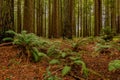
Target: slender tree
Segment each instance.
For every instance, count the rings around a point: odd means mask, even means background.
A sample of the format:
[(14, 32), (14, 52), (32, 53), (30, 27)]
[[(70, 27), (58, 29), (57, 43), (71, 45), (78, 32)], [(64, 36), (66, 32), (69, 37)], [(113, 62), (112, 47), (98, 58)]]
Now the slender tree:
[(0, 33), (2, 29), (2, 6), (3, 2), (2, 4), (3, 0), (0, 0)]
[(102, 0), (94, 0), (95, 4), (95, 20), (94, 33), (95, 36), (99, 36), (100, 35), (100, 31), (102, 27)]
[(52, 9), (53, 8), (52, 10), (53, 14), (52, 15), (53, 19), (52, 17), (53, 25), (53, 37), (58, 38), (59, 36), (58, 32), (59, 34), (58, 26), (58, 0), (53, 0), (53, 5)]
[(105, 27), (109, 27), (108, 26), (110, 27), (110, 9), (109, 4), (110, 6), (109, 1), (110, 0), (105, 0)]
[(21, 26), (22, 28), (21, 21), (21, 16), (22, 18), (21, 13), (21, 0), (18, 0), (17, 5), (17, 32), (20, 33), (21, 31)]
[(82, 12), (83, 14), (83, 10), (82, 5), (83, 7), (82, 2), (84, 1), (80, 0), (80, 36), (83, 36), (83, 17)]
[(49, 12), (49, 20), (48, 25), (49, 23), (48, 30), (49, 28), (48, 33), (49, 33), (48, 36), (50, 38), (52, 38), (52, 13), (51, 8), (52, 4), (51, 6), (51, 0), (49, 0), (49, 8), (48, 6)]
[(120, 33), (120, 7), (119, 3), (120, 5), (120, 0), (117, 0), (117, 14), (118, 12), (117, 19), (117, 33)]
[(114, 31), (115, 30), (116, 24), (116, 0), (111, 0), (111, 27)]

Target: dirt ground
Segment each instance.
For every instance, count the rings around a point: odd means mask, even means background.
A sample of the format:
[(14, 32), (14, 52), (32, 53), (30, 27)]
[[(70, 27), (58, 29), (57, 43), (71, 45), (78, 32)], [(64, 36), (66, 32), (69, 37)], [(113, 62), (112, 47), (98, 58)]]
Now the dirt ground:
[[(29, 62), (27, 62), (18, 58), (18, 53), (19, 55), (20, 51), (16, 46), (10, 45), (8, 46), (1, 46), (0, 49), (0, 80), (43, 80), (43, 76), (46, 70), (46, 68), (48, 65), (48, 63), (44, 60), (41, 61), (37, 63)], [(86, 46), (82, 47), (84, 50), (85, 52), (86, 50), (85, 54), (82, 55), (82, 58), (86, 64), (90, 71), (89, 74), (88, 78), (85, 78), (81, 77), (80, 70), (80, 68), (79, 67), (75, 67), (73, 70), (72, 74), (74, 75), (75, 73), (76, 77), (75, 79), (75, 77), (69, 74), (62, 80), (120, 80), (120, 70), (118, 70), (114, 72), (109, 72), (108, 69), (108, 63), (112, 60), (116, 59), (120, 59), (120, 52), (114, 51), (111, 54), (107, 53), (109, 54), (102, 53), (98, 55), (93, 53), (94, 44), (89, 44)], [(80, 77), (81, 78), (76, 78), (78, 77)], [(93, 56), (94, 55), (96, 56)]]

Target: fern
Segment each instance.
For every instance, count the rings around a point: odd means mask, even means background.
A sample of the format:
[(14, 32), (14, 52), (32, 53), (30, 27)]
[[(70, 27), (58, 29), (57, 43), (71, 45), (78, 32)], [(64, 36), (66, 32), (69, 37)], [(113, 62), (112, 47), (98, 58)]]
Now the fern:
[(112, 48), (112, 46), (108, 44), (105, 44), (97, 43), (95, 48), (95, 52), (100, 52), (105, 49)]
[(74, 63), (78, 65), (82, 65), (82, 72), (87, 78), (88, 74), (88, 70), (85, 63), (81, 60), (75, 60)]
[(4, 37), (3, 41), (13, 41), (13, 38), (9, 37), (5, 38)]
[(55, 59), (52, 60), (48, 63), (51, 64), (59, 64), (61, 62), (59, 60)]
[(22, 31), (21, 33), (17, 33), (11, 30), (7, 31), (6, 33), (15, 35), (14, 36), (14, 38), (9, 38), (9, 37), (2, 40), (8, 40), (9, 39), (13, 40), (13, 44), (17, 45), (23, 48), (23, 51), (26, 51), (22, 53), (26, 54), (24, 53), (26, 53), (27, 50), (27, 55), (31, 55), (28, 57), (32, 57), (35, 62), (39, 61), (41, 58), (42, 57), (47, 57), (47, 55), (45, 55), (45, 54), (38, 51), (37, 46), (38, 48), (41, 43), (39, 40), (40, 40), (39, 37), (32, 33), (27, 33), (27, 31)]
[(62, 80), (62, 79), (55, 75), (52, 75), (54, 74), (50, 71), (50, 67), (49, 67), (46, 69), (46, 73), (44, 75), (44, 80)]
[(69, 66), (64, 66), (63, 70), (62, 71), (62, 76), (64, 76), (70, 72), (71, 71), (71, 67)]
[(104, 39), (106, 41), (111, 41), (112, 40), (114, 35), (115, 35), (115, 33), (110, 27), (106, 27), (101, 30), (101, 35), (102, 39)]
[(120, 69), (120, 60), (114, 60), (110, 62), (108, 68), (109, 71), (114, 71), (118, 69)]

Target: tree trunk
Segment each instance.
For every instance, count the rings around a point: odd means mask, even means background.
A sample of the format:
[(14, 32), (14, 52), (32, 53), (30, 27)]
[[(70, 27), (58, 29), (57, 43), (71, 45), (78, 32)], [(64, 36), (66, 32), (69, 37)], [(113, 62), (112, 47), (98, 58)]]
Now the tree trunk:
[(0, 0), (0, 34), (2, 31), (2, 8), (3, 0)]
[(111, 29), (114, 30), (115, 30), (116, 24), (116, 0), (112, 0), (111, 7)]
[(5, 31), (10, 30), (8, 29), (13, 29), (14, 31), (14, 0), (5, 0), (3, 1), (4, 5), (2, 9), (2, 16), (3, 14), (2, 19), (2, 32), (5, 33)]
[(34, 5), (34, 0), (25, 0), (24, 5), (24, 20), (23, 29), (27, 31), (28, 32), (36, 33), (35, 32), (35, 28), (33, 27), (35, 27), (34, 23), (35, 15), (34, 11), (34, 7), (35, 3)]
[(119, 3), (120, 5), (120, 0), (117, 0), (117, 14), (118, 12), (117, 19), (117, 32), (119, 35), (120, 31), (120, 7)]
[(94, 31), (95, 33), (94, 34), (95, 36), (99, 36), (100, 35), (100, 31), (102, 27), (102, 0), (94, 0), (95, 2), (95, 22)]
[(71, 5), (73, 5), (72, 2), (72, 0), (64, 0), (64, 28), (63, 32), (64, 30), (63, 35), (64, 37), (70, 39), (72, 39), (72, 24), (71, 26), (72, 20), (72, 14)]
[(21, 0), (18, 0), (17, 5), (17, 32), (20, 33), (21, 31), (21, 25), (22, 27), (21, 22)]
[(105, 27), (110, 27), (110, 15), (109, 4), (109, 0), (105, 0)]
[(52, 19), (53, 23), (53, 36), (54, 38), (58, 38), (59, 37), (58, 32), (59, 34), (58, 29), (58, 0), (53, 0), (53, 10), (52, 8), (53, 12), (53, 15), (52, 13), (53, 19), (52, 17), (53, 21)]

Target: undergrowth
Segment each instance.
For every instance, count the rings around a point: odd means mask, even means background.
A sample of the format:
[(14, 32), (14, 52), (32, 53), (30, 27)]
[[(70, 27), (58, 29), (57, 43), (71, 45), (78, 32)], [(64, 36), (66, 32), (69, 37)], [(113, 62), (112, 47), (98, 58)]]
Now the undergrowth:
[(47, 57), (47, 55), (42, 52), (39, 52), (38, 47), (41, 45), (45, 44), (45, 42), (40, 41), (39, 37), (37, 36), (33, 33), (27, 33), (27, 31), (22, 31), (21, 33), (17, 33), (11, 30), (7, 31), (6, 33), (14, 35), (14, 37), (13, 38), (9, 37), (3, 39), (3, 41), (11, 40), (14, 45), (16, 45), (22, 49), (22, 53), (21, 51), (22, 54), (20, 54), (21, 57), (25, 56), (27, 59), (27, 61), (32, 58), (35, 62), (39, 61), (42, 57)]
[[(80, 53), (76, 51), (79, 47), (90, 44), (96, 44), (95, 48), (95, 52), (102, 53), (110, 53), (111, 49), (115, 49), (119, 51), (120, 51), (120, 47), (119, 49), (120, 44), (116, 42), (111, 41), (102, 37), (96, 37), (81, 38), (77, 40), (73, 41), (71, 40), (67, 40), (68, 43), (66, 44), (70, 45), (71, 48), (66, 48), (66, 47), (61, 49), (61, 44), (63, 43), (58, 41), (54, 42), (50, 41), (43, 38), (41, 38), (32, 33), (28, 33), (25, 31), (20, 32), (22, 33), (17, 33), (13, 31), (10, 30), (6, 32), (6, 33), (14, 35), (14, 37), (13, 38), (9, 37), (3, 39), (3, 41), (11, 40), (13, 44), (18, 46), (18, 47), (22, 49), (22, 51), (20, 55), (21, 57), (24, 56), (28, 59), (31, 60), (33, 60), (35, 62), (41, 61), (44, 56), (49, 63), (48, 69), (47, 67), (46, 72), (44, 75), (44, 80), (63, 80), (60, 78), (64, 78), (67, 75), (71, 75), (72, 71), (75, 70), (75, 66), (79, 67), (81, 71), (82, 77), (84, 76), (86, 79), (88, 76), (90, 71), (87, 67), (84, 61), (82, 60), (81, 55)], [(118, 60), (116, 60), (109, 63), (109, 71), (115, 70), (120, 68), (119, 64), (120, 64)], [(53, 65), (54, 66), (57, 66), (57, 70), (55, 71), (52, 70)], [(59, 76), (54, 74), (58, 71), (60, 73)], [(108, 33), (103, 33), (109, 35), (109, 30)], [(76, 76), (76, 74), (73, 75)]]

